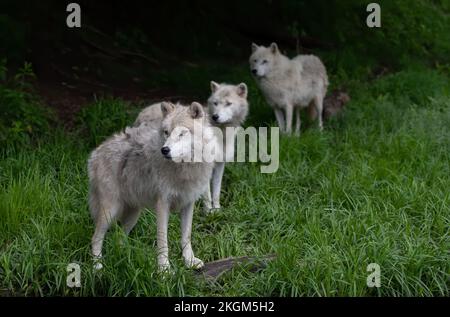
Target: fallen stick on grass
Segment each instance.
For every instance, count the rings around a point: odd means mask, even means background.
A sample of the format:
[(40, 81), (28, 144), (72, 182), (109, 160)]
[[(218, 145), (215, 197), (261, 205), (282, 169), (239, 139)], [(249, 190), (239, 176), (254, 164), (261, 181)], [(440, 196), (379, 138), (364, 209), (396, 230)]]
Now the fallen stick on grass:
[(259, 271), (267, 266), (268, 262), (276, 258), (276, 254), (271, 254), (269, 255), (248, 257), (250, 256), (232, 257), (228, 258), (210, 262), (206, 263), (202, 269), (197, 271), (197, 274), (204, 276), (207, 280), (216, 279), (226, 272), (230, 271), (234, 268), (242, 266), (246, 266), (250, 272), (255, 272)]

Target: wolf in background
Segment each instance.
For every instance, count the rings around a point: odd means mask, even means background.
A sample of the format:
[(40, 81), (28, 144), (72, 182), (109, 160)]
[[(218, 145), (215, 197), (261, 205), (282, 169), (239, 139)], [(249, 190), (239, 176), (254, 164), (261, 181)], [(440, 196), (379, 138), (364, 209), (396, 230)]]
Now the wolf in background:
[(220, 197), (222, 180), (226, 161), (232, 161), (234, 157), (235, 139), (237, 130), (233, 129), (233, 136), (227, 139), (227, 127), (235, 128), (241, 126), (248, 115), (249, 105), (247, 100), (248, 90), (246, 83), (241, 83), (237, 85), (221, 84), (211, 81), (211, 94), (207, 101), (211, 123), (222, 130), (224, 160), (221, 162), (216, 162), (214, 167), (209, 190), (205, 193), (204, 202), (206, 209), (210, 211), (220, 209)]
[(292, 132), (293, 115), (295, 109), (296, 119), (295, 133), (300, 134), (301, 123), (300, 114), (301, 108), (314, 107), (317, 114), (319, 129), (323, 128), (322, 116), (323, 108), (323, 100), (326, 94), (329, 83), (327, 73), (325, 67), (318, 57), (311, 55), (299, 55), (291, 60), (280, 52), (276, 43), (272, 43), (269, 47), (259, 46), (252, 42), (252, 53), (249, 59), (250, 67), (252, 73), (257, 83), (270, 106), (274, 109), (275, 114), (280, 130), (289, 134)]

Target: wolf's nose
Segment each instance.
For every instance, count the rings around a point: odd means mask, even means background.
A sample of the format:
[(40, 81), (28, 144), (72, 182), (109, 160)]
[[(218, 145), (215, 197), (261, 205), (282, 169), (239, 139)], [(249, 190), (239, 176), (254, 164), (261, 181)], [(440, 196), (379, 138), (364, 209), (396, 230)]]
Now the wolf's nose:
[(252, 69), (252, 72), (255, 76), (257, 74), (257, 70), (256, 69)]
[(213, 120), (216, 121), (220, 118), (219, 117), (217, 114), (214, 114), (212, 117)]
[(161, 148), (161, 153), (164, 155), (168, 155), (170, 152), (170, 148), (166, 146)]

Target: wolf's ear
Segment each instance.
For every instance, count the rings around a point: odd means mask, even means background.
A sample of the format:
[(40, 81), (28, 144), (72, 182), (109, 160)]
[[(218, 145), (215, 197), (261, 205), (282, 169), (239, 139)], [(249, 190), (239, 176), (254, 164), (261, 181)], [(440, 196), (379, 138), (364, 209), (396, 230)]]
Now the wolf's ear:
[(175, 107), (172, 103), (168, 102), (163, 102), (159, 105), (161, 106), (161, 110), (163, 115), (163, 117), (165, 117), (170, 113), (173, 111), (174, 111)]
[(203, 116), (204, 112), (203, 107), (200, 103), (196, 102), (194, 102), (190, 105), (189, 112), (190, 114), (193, 119), (201, 118)]
[(277, 44), (273, 42), (272, 44), (271, 42), (270, 49), (273, 54), (279, 53), (277, 52), (279, 51), (278, 48)]
[(213, 93), (218, 89), (220, 85), (217, 83), (213, 81), (210, 82), (211, 92)]
[(251, 46), (252, 52), (256, 51), (259, 47), (257, 47), (259, 46), (254, 43), (252, 43)]
[(244, 83), (240, 83), (237, 87), (237, 92), (239, 96), (243, 98), (247, 98), (247, 94), (248, 90), (247, 85)]

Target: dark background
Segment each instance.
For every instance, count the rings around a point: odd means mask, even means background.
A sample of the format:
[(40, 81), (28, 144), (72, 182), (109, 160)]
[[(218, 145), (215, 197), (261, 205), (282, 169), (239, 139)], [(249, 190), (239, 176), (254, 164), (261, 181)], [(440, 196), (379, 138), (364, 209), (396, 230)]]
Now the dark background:
[(251, 82), (247, 64), (251, 42), (264, 45), (277, 42), (282, 51), (291, 56), (298, 53), (314, 53), (323, 59), (331, 78), (331, 89), (345, 89), (341, 83), (350, 78), (368, 79), (401, 69), (415, 63), (421, 63), (427, 66), (445, 65), (449, 61), (450, 33), (449, 20), (450, 2), (446, 0), (402, 0), (378, 1), (382, 9), (382, 28), (372, 30), (366, 26), (366, 6), (370, 1), (355, 0), (339, 1), (335, 0), (235, 1), (80, 1), (82, 27), (70, 29), (66, 25), (66, 6), (71, 1), (25, 1), (3, 0), (0, 4), (0, 56), (7, 71), (5, 77), (12, 77), (27, 61), (31, 72), (35, 73), (33, 86), (46, 103), (56, 110), (59, 119), (69, 126), (81, 108), (98, 96), (115, 96), (127, 100), (148, 102), (164, 99), (182, 100), (187, 99), (204, 100), (209, 93), (209, 80), (232, 81), (231, 72), (243, 74), (236, 80)]

